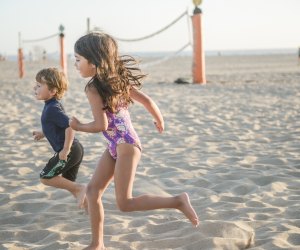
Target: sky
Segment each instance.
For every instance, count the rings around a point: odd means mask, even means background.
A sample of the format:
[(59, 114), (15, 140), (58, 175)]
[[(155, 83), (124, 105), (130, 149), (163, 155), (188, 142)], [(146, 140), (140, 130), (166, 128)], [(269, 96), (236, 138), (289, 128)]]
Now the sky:
[[(151, 38), (137, 42), (119, 42), (120, 50), (124, 52), (136, 52), (177, 51), (192, 40), (192, 31), (190, 19), (194, 9), (193, 0), (61, 0), (0, 0), (0, 29), (1, 33), (0, 46), (0, 54), (5, 55), (16, 54), (19, 46), (18, 37), (20, 31), (22, 40), (27, 40), (43, 38), (58, 33), (61, 23), (65, 28), (65, 48), (68, 53), (72, 54), (75, 41), (87, 32), (87, 20), (89, 17), (91, 29), (97, 27), (115, 37), (129, 39), (144, 37), (158, 31), (169, 24), (184, 12), (188, 10), (188, 15), (183, 17), (175, 24), (165, 31)], [(213, 51), (259, 49), (297, 49), (300, 45), (300, 0), (203, 0), (200, 6), (202, 13), (202, 23), (203, 45), (205, 51)], [(51, 54), (59, 51), (58, 36), (41, 42), (29, 43), (23, 43), (22, 46), (25, 53), (36, 48), (42, 48)], [(190, 46), (185, 50), (191, 50)]]

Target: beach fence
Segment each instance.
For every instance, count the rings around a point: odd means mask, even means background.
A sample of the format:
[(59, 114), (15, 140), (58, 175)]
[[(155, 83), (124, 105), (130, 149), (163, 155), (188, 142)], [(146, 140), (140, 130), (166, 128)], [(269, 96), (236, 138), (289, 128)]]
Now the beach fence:
[[(192, 16), (189, 16), (188, 11), (186, 10), (176, 18), (172, 22), (153, 33), (137, 38), (126, 39), (126, 38), (115, 37), (116, 40), (123, 42), (135, 42), (145, 40), (156, 36), (165, 31), (174, 25), (180, 20), (185, 17), (187, 18), (189, 37), (188, 42), (176, 51), (156, 61), (147, 63), (147, 66), (152, 64), (157, 64), (167, 60), (175, 56), (181, 52), (188, 47), (192, 45), (193, 51), (193, 63), (192, 67), (193, 79), (193, 83), (204, 84), (206, 83), (205, 70), (205, 58), (202, 39), (202, 10), (198, 7), (202, 2), (202, 0), (193, 0), (193, 1), (195, 7)], [(60, 66), (67, 76), (67, 68), (64, 39), (64, 28), (61, 24), (59, 27), (59, 32), (52, 35), (41, 38), (26, 40), (22, 40), (20, 32), (19, 35), (19, 46), (18, 53), (19, 75), (22, 79), (25, 73), (23, 47), (23, 43), (34, 43), (53, 38), (54, 37), (59, 37), (60, 53)], [(87, 32), (90, 32), (90, 20), (88, 17), (87, 22)], [(193, 34), (193, 39), (191, 39), (190, 24), (191, 19)]]
[[(65, 38), (64, 31), (64, 26), (60, 24), (59, 28), (59, 32), (45, 37), (33, 39), (22, 39), (21, 34), (21, 32), (19, 32), (19, 39), (18, 58), (19, 74), (19, 78), (23, 78), (25, 74), (24, 54), (23, 49), (23, 45), (27, 43), (35, 43), (43, 41), (57, 37), (59, 38), (60, 56), (59, 55), (60, 61), (60, 66), (63, 71), (67, 76), (67, 63), (65, 49), (65, 45), (64, 36)], [(43, 50), (43, 60), (45, 60), (47, 55), (45, 50)]]
[[(122, 38), (114, 36), (115, 39), (121, 42), (136, 42), (146, 40), (158, 35), (167, 30), (177, 23), (180, 20), (185, 17), (187, 18), (187, 23), (189, 34), (188, 42), (176, 51), (169, 54), (157, 60), (150, 62), (141, 64), (144, 66), (149, 66), (161, 63), (177, 55), (191, 45), (193, 49), (193, 64), (192, 68), (193, 78), (193, 83), (204, 84), (206, 83), (205, 70), (205, 58), (202, 40), (202, 20), (201, 22), (202, 14), (202, 10), (198, 7), (202, 2), (202, 0), (193, 0), (195, 8), (192, 16), (189, 17), (188, 10), (186, 10), (171, 22), (160, 29), (150, 34), (141, 37), (135, 38)], [(91, 31), (97, 31), (100, 28), (95, 28), (91, 30), (90, 25), (90, 18), (87, 18), (87, 34)], [(190, 20), (192, 21), (193, 39), (191, 39), (190, 24)]]

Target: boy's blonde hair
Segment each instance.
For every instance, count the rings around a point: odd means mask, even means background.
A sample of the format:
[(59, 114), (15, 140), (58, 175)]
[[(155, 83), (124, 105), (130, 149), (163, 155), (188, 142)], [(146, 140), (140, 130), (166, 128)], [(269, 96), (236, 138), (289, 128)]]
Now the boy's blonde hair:
[(55, 98), (57, 99), (61, 99), (68, 88), (68, 81), (64, 73), (58, 69), (56, 68), (46, 68), (39, 71), (36, 76), (36, 81), (40, 83), (45, 84), (48, 86), (49, 90), (53, 90), (56, 89), (57, 93), (56, 91)]

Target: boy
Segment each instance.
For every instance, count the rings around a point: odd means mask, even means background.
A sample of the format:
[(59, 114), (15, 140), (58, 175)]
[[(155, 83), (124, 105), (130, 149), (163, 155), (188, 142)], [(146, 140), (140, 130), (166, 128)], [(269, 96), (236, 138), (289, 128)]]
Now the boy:
[(85, 186), (75, 182), (80, 164), (81, 164), (84, 152), (81, 143), (74, 136), (75, 132), (69, 125), (69, 119), (64, 110), (63, 106), (59, 101), (63, 96), (68, 87), (68, 82), (63, 72), (62, 72), (55, 68), (47, 68), (39, 71), (36, 76), (36, 84), (34, 87), (35, 96), (37, 100), (41, 100), (45, 102), (44, 108), (42, 112), (41, 119), (42, 131), (33, 131), (34, 140), (38, 141), (45, 137), (49, 142), (55, 152), (54, 156), (50, 159), (40, 174), (40, 179), (43, 184), (54, 187), (64, 189), (72, 193), (78, 201), (78, 205), (82, 208), (84, 206), (85, 192)]

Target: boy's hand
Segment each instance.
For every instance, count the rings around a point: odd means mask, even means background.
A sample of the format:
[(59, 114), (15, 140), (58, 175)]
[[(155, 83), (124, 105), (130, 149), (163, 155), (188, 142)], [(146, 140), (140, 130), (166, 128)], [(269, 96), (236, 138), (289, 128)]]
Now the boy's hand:
[(64, 160), (67, 161), (67, 157), (70, 151), (71, 150), (67, 150), (63, 149), (59, 152), (59, 158), (60, 160)]
[(32, 133), (35, 141), (38, 141), (42, 139), (43, 137), (44, 139), (44, 134), (42, 132), (38, 131), (33, 131)]

